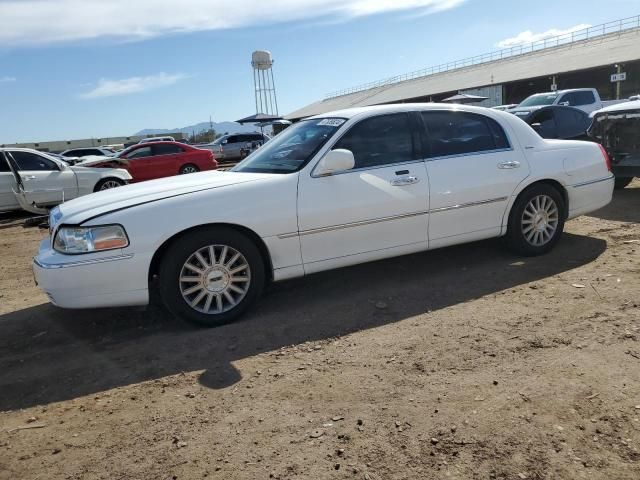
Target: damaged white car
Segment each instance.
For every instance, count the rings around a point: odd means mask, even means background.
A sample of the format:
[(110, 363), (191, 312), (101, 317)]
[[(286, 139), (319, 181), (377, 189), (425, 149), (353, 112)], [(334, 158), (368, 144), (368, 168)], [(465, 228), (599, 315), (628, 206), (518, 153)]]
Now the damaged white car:
[(48, 209), (65, 201), (95, 192), (125, 185), (133, 178), (125, 169), (111, 169), (70, 166), (58, 159), (45, 153), (30, 149), (12, 148), (10, 149), (0, 149), (0, 211), (8, 211), (21, 209), (34, 213), (46, 213)]

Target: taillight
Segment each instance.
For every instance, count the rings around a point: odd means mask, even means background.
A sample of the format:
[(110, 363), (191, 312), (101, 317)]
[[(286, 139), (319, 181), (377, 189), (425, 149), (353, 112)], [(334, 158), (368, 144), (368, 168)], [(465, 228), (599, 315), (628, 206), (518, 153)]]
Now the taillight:
[(605, 161), (607, 168), (610, 172), (612, 171), (612, 167), (611, 160), (609, 156), (604, 147), (600, 144), (597, 145), (599, 146)]

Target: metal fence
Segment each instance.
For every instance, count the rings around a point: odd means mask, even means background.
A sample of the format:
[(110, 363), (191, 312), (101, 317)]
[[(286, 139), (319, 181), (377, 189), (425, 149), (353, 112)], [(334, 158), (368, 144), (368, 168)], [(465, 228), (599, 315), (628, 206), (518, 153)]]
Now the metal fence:
[(537, 41), (519, 45), (442, 64), (364, 84), (326, 94), (325, 99), (333, 98), (358, 92), (431, 75), (517, 56), (536, 51), (591, 39), (640, 27), (640, 15), (609, 22)]

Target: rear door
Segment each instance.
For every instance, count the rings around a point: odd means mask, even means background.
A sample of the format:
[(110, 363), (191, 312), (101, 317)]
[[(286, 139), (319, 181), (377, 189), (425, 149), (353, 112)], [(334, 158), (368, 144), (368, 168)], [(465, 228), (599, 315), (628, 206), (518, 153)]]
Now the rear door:
[(154, 164), (159, 177), (164, 177), (177, 175), (180, 167), (182, 163), (188, 163), (183, 151), (181, 147), (173, 143), (159, 143), (152, 146)]
[(496, 236), (500, 234), (503, 217), (510, 197), (519, 183), (529, 175), (528, 164), (518, 148), (495, 120), (481, 114), (449, 110), (437, 111), (422, 111), (425, 137), (428, 147), (427, 169), (430, 182), (429, 246), (435, 247)]
[(29, 204), (44, 206), (52, 206), (74, 198), (78, 196), (77, 180), (74, 172), (70, 169), (34, 152), (22, 151), (11, 151), (24, 187), (24, 195)]

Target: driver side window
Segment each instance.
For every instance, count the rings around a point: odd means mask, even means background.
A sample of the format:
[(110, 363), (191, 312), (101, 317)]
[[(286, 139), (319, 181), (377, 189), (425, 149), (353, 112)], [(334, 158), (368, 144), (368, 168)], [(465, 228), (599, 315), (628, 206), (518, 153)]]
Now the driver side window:
[(135, 150), (131, 152), (127, 155), (127, 159), (134, 159), (148, 157), (152, 156), (152, 150), (150, 146), (145, 146), (147, 147), (142, 147)]
[(363, 120), (350, 129), (338, 142), (333, 148), (350, 150), (354, 154), (355, 162), (355, 169), (412, 161), (414, 159), (412, 135), (408, 114), (403, 112), (398, 114), (380, 115)]
[(16, 162), (20, 171), (58, 171), (59, 169), (55, 163), (39, 155), (30, 152), (18, 151), (13, 151), (12, 155)]

